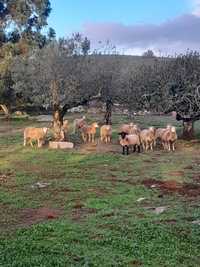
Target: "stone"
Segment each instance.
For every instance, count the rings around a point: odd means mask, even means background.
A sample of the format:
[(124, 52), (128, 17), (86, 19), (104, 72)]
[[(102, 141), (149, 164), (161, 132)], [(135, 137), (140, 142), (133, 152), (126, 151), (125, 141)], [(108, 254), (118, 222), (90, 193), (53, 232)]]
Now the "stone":
[(70, 142), (51, 142), (53, 141), (49, 142), (49, 148), (54, 149), (72, 149), (74, 148), (74, 144)]
[(159, 207), (155, 208), (155, 210), (153, 212), (158, 215), (162, 213), (167, 210), (167, 207)]
[(195, 224), (200, 225), (200, 220), (199, 220), (192, 221), (192, 224)]
[(137, 198), (137, 202), (141, 202), (147, 198), (142, 197), (138, 199)]
[(31, 186), (31, 188), (36, 189), (34, 188), (39, 188), (40, 189), (45, 188), (50, 185), (52, 184), (49, 183), (37, 182), (37, 183)]

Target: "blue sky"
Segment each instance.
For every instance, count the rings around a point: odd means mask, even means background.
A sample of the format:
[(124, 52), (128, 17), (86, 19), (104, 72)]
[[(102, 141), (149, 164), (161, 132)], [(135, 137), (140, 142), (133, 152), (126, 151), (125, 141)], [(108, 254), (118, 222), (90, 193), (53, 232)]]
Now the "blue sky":
[(84, 24), (88, 22), (120, 22), (125, 24), (142, 23), (159, 23), (182, 14), (187, 13), (190, 7), (188, 1), (184, 0), (73, 0), (69, 1), (65, 0), (51, 0), (52, 10), (49, 20), (49, 25), (55, 29), (58, 37), (69, 35), (72, 32), (77, 31), (81, 31)]
[(194, 50), (200, 50), (200, 0), (73, 0), (69, 1), (65, 0), (51, 0), (52, 11), (48, 21), (50, 27), (55, 29), (58, 37), (65, 37), (70, 35), (74, 32), (80, 32), (91, 40), (93, 47), (97, 47), (99, 41), (105, 42), (109, 39), (121, 51), (123, 50), (125, 54), (140, 54), (148, 49), (152, 49), (156, 53), (173, 54), (177, 52), (185, 52), (188, 48)]

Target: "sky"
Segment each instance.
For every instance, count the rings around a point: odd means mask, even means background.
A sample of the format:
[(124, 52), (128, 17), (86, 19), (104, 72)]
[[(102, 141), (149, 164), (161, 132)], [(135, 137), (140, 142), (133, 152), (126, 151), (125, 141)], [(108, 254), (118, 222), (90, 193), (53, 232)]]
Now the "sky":
[(52, 11), (48, 21), (49, 26), (55, 29), (58, 37), (65, 37), (69, 36), (74, 32), (79, 32), (88, 37), (91, 41), (93, 49), (99, 47), (99, 41), (105, 42), (108, 40), (117, 47), (120, 52), (126, 54), (135, 54), (139, 55), (150, 48), (158, 55), (173, 55), (176, 53), (185, 53), (187, 49), (196, 50), (200, 50), (200, 0), (73, 0), (69, 1), (65, 0), (51, 0)]

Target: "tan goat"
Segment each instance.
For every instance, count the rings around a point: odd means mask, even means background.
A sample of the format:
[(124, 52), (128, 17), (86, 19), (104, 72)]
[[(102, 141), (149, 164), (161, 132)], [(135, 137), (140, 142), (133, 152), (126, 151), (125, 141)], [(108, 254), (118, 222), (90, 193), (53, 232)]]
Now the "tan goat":
[(167, 128), (160, 128), (156, 129), (155, 136), (155, 146), (156, 144), (159, 140), (161, 140), (163, 134), (166, 130), (171, 128), (172, 126), (168, 124), (166, 127)]
[(63, 125), (61, 126), (60, 135), (60, 139), (61, 137), (60, 141), (66, 141), (67, 137), (68, 129), (69, 127), (68, 120), (64, 120), (63, 123)]
[(127, 154), (128, 156), (129, 152), (129, 148), (130, 150), (132, 147), (132, 151), (135, 152), (137, 149), (139, 154), (140, 152), (140, 144), (141, 146), (140, 136), (137, 134), (128, 134), (124, 132), (121, 132), (119, 133), (120, 137), (120, 145), (122, 146), (123, 150), (122, 154)]
[(149, 127), (149, 129), (145, 129), (141, 131), (140, 136), (143, 149), (147, 151), (148, 150), (150, 149), (153, 150), (153, 148), (155, 141), (155, 131), (156, 131), (154, 127)]
[(163, 132), (163, 133), (161, 137), (161, 141), (164, 149), (168, 150), (169, 151), (174, 151), (175, 149), (175, 143), (177, 140), (177, 136), (176, 129), (175, 127), (171, 127), (167, 129)]
[(84, 115), (83, 117), (79, 119), (75, 119), (74, 122), (73, 126), (74, 124), (74, 131), (73, 131), (75, 135), (76, 131), (76, 130), (81, 129), (85, 124), (86, 126), (86, 118)]
[(104, 125), (100, 128), (100, 132), (101, 142), (109, 143), (108, 142), (110, 143), (111, 141), (112, 132), (112, 128), (111, 125)]
[(99, 127), (98, 124), (95, 122), (90, 125), (83, 125), (83, 127), (81, 127), (81, 133), (83, 141), (85, 142), (89, 141), (87, 142), (93, 142), (94, 144), (95, 140), (96, 129)]
[(48, 128), (45, 127), (41, 128), (27, 127), (29, 128), (25, 128), (24, 133), (24, 146), (26, 146), (29, 142), (33, 148), (33, 144), (32, 141), (37, 141), (38, 145), (38, 147), (41, 147), (47, 134)]
[(120, 128), (120, 132), (123, 132), (129, 134), (139, 134), (140, 130), (138, 126), (136, 124), (132, 123), (128, 124), (123, 124)]

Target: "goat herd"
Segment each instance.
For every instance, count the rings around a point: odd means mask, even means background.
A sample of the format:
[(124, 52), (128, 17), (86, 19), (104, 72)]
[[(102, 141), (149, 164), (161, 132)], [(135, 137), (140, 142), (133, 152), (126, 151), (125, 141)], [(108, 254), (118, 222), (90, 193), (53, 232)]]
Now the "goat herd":
[[(119, 135), (119, 142), (123, 150), (123, 154), (129, 154), (129, 150), (141, 152), (141, 146), (144, 151), (153, 150), (156, 145), (160, 142), (165, 150), (171, 151), (175, 151), (175, 143), (177, 139), (176, 127), (169, 125), (165, 128), (160, 128), (150, 127), (147, 129), (142, 130), (135, 124), (131, 123), (129, 124), (125, 124), (120, 127), (118, 135)], [(95, 137), (97, 129), (99, 126), (97, 122), (95, 122), (90, 125), (86, 124), (86, 118), (84, 115), (82, 118), (74, 120), (74, 133), (79, 130), (84, 143), (89, 142), (95, 143)], [(38, 147), (42, 146), (45, 140), (48, 130), (46, 127), (40, 128), (29, 127), (24, 129), (24, 146), (26, 146), (29, 142), (32, 147), (33, 145), (33, 141), (37, 141)], [(107, 143), (111, 143), (112, 133), (112, 125), (104, 125), (100, 127), (100, 136), (101, 142)], [(63, 125), (65, 126), (60, 130), (63, 137), (63, 142), (68, 130), (68, 121), (66, 120)]]

